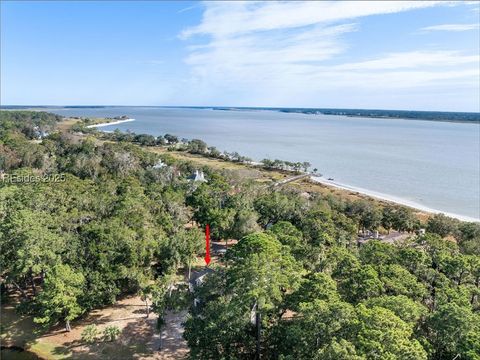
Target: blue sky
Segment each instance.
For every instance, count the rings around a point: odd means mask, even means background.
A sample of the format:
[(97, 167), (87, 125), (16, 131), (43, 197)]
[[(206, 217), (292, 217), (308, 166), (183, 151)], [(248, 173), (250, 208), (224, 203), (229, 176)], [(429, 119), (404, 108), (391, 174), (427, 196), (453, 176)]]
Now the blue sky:
[(462, 111), (480, 111), (480, 21), (479, 2), (416, 1), (364, 2), (165, 2), (141, 1), (53, 2), (1, 1), (1, 104), (33, 105), (187, 105), (372, 108)]

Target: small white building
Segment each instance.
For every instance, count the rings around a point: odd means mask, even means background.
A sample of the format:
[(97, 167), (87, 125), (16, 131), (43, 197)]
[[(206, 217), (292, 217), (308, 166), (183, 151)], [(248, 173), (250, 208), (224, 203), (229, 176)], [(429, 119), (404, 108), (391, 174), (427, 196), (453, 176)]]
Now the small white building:
[(193, 292), (195, 288), (200, 286), (204, 283), (205, 278), (209, 273), (213, 273), (214, 271), (213, 269), (206, 267), (206, 268), (200, 271), (194, 272), (189, 280), (189, 288), (190, 292)]
[(207, 180), (205, 178), (203, 171), (195, 170), (195, 171), (190, 178), (192, 180), (195, 182), (207, 182)]

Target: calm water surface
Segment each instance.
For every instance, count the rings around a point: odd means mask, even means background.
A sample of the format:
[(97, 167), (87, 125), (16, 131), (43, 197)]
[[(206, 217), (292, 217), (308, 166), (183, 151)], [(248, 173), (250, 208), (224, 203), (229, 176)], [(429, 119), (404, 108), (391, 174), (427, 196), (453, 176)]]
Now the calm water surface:
[(54, 109), (57, 114), (75, 116), (108, 117), (127, 115), (136, 121), (101, 128), (108, 131), (116, 129), (159, 135), (170, 133), (180, 137), (201, 139), (221, 150), (236, 151), (255, 160), (266, 158), (294, 161), (308, 161), (326, 177), (334, 178), (336, 182), (392, 196), (433, 209), (480, 219), (480, 124), (470, 124), (396, 119), (378, 119), (322, 115), (310, 115), (261, 110), (257, 111), (229, 111), (201, 109), (137, 107)]

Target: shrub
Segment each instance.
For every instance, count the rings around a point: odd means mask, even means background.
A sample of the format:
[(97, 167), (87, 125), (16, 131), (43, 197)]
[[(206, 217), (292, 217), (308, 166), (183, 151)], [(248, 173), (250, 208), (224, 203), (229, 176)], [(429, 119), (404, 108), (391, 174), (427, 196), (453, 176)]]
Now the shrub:
[(107, 341), (115, 341), (120, 334), (120, 328), (119, 330), (118, 326), (108, 326), (104, 329), (103, 333), (104, 339)]
[(81, 340), (87, 343), (94, 343), (98, 334), (98, 330), (96, 326), (92, 324), (85, 327), (81, 334)]

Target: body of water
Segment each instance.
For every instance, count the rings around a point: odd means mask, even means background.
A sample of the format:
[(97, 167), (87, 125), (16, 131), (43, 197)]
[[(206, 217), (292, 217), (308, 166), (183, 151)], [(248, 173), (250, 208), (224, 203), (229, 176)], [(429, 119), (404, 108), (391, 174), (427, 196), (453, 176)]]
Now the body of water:
[(110, 131), (116, 129), (159, 135), (167, 133), (190, 139), (195, 138), (201, 139), (221, 150), (234, 151), (258, 161), (264, 158), (294, 161), (308, 161), (326, 178), (333, 178), (336, 184), (407, 204), (427, 210), (431, 209), (470, 219), (480, 219), (480, 124), (394, 119), (383, 119), (326, 115), (316, 115), (263, 110), (225, 110), (151, 107), (106, 107), (102, 108), (82, 108), (54, 109), (53, 112), (67, 116), (110, 117), (126, 115), (137, 120), (131, 122), (103, 127), (102, 130)]

